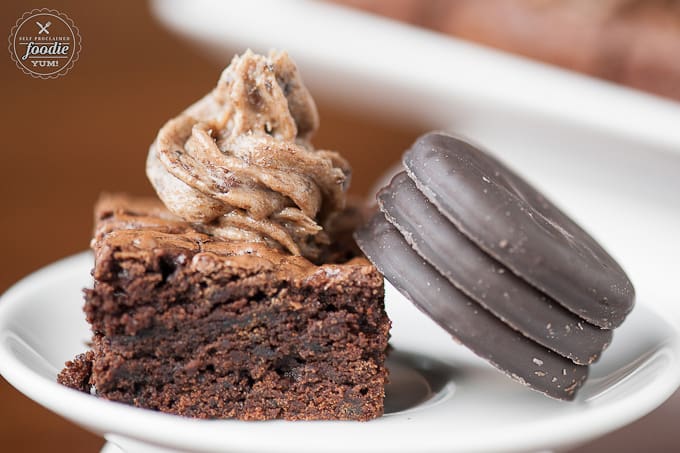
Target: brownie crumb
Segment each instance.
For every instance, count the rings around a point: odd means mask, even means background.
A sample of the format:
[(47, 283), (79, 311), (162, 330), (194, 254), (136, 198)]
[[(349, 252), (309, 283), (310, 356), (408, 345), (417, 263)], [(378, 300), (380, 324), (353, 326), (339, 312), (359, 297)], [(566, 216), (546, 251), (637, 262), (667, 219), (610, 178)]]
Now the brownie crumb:
[(90, 378), (92, 374), (92, 363), (94, 355), (93, 351), (89, 351), (78, 355), (72, 360), (66, 362), (65, 367), (58, 375), (57, 380), (59, 383), (74, 389), (89, 393), (91, 388), (90, 383)]

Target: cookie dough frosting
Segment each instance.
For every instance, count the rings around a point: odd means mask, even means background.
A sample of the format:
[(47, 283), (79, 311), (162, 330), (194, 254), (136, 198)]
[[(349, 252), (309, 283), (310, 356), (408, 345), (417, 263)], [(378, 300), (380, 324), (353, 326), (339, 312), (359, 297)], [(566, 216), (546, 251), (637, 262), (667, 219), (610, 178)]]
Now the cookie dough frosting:
[(248, 51), (241, 56), (236, 56), (222, 74), (216, 87), (208, 94), (162, 127), (150, 149), (147, 161), (147, 174), (156, 191), (169, 210), (188, 221), (204, 232), (227, 240), (257, 242), (314, 260), (329, 240), (323, 227), (345, 204), (345, 194), (350, 178), (350, 167), (337, 152), (313, 149), (310, 139), (319, 124), (318, 114), (313, 100), (302, 82), (295, 65), (285, 52), (271, 52), (266, 57)]

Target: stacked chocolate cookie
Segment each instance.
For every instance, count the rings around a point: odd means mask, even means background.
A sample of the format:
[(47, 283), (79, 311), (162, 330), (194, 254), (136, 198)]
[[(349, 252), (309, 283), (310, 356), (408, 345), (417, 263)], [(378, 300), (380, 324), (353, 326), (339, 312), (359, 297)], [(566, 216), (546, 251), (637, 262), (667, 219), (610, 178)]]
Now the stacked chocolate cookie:
[(613, 329), (621, 324), (634, 305), (634, 288), (623, 270), (593, 238), (534, 188), (495, 158), (467, 143), (443, 133), (428, 133), (418, 139), (402, 160), (407, 171), (398, 174), (378, 195), (380, 210), (356, 235), (358, 245), (391, 283), (460, 342), (510, 376), (534, 389), (554, 398), (571, 400), (587, 378), (588, 368), (611, 342)]

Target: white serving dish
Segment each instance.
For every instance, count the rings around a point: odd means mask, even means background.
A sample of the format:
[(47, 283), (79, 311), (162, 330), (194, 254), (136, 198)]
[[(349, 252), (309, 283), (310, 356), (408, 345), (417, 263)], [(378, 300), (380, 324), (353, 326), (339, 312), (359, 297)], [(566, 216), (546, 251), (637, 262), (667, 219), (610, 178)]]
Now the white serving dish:
[(680, 383), (680, 342), (677, 329), (641, 303), (619, 330), (602, 359), (591, 368), (591, 376), (573, 404), (552, 400), (515, 383), (472, 355), (388, 285), (386, 301), (393, 326), (391, 342), (396, 351), (390, 362), (392, 384), (388, 388), (385, 416), (370, 422), (272, 422), (202, 421), (158, 413), (104, 400), (56, 384), (56, 376), (64, 362), (85, 349), (91, 334), (82, 314), (81, 288), (90, 284), (91, 253), (84, 253), (59, 261), (25, 278), (0, 298), (0, 373), (16, 388), (40, 404), (87, 429), (106, 437), (112, 444), (129, 453), (181, 451), (214, 452), (358, 452), (531, 451), (575, 445), (611, 431), (647, 413), (663, 402)]

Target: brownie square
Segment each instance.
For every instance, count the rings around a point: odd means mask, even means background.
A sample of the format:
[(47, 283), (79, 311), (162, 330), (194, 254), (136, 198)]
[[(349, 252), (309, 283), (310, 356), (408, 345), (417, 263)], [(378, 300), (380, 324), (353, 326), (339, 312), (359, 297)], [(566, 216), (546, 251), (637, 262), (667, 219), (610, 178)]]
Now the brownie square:
[(336, 247), (326, 255), (326, 264), (315, 264), (256, 243), (226, 242), (199, 231), (197, 227), (172, 215), (156, 200), (107, 195), (97, 203), (95, 236), (91, 244), (95, 255), (94, 288), (85, 290), (85, 312), (93, 332), (93, 349), (69, 362), (58, 378), (59, 382), (106, 399), (175, 414), (199, 418), (213, 418), (310, 420), (315, 419), (368, 420), (382, 415), (386, 373), (385, 360), (390, 323), (383, 306), (383, 277), (364, 257), (345, 258), (353, 253)]

